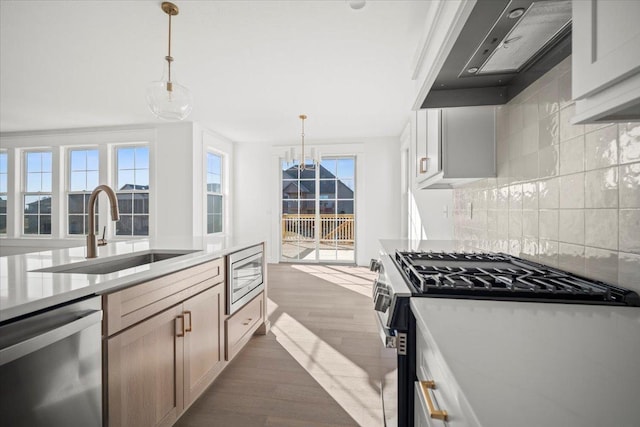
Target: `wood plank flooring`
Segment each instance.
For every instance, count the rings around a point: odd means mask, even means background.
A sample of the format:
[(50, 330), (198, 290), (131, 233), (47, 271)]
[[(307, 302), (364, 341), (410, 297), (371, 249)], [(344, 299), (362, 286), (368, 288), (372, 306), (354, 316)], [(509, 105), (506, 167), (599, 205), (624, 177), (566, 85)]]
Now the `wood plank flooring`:
[(331, 426), (383, 426), (380, 396), (380, 383), (383, 378), (392, 376), (395, 363), (395, 354), (381, 346), (371, 301), (371, 287), (374, 274), (361, 267), (356, 267), (298, 264), (270, 264), (268, 268), (268, 309), (272, 329), (266, 336), (255, 336), (220, 375), (212, 385), (175, 424), (182, 427), (219, 426), (231, 427), (276, 426), (324, 427)]

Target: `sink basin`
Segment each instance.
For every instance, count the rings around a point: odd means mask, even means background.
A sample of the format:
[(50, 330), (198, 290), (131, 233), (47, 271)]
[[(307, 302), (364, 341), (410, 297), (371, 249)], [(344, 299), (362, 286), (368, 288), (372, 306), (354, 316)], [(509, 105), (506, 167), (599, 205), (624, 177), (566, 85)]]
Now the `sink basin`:
[(147, 251), (134, 253), (122, 256), (117, 256), (62, 265), (35, 270), (32, 272), (47, 272), (60, 273), (83, 274), (106, 274), (173, 258), (189, 254), (198, 251), (192, 250), (151, 250)]

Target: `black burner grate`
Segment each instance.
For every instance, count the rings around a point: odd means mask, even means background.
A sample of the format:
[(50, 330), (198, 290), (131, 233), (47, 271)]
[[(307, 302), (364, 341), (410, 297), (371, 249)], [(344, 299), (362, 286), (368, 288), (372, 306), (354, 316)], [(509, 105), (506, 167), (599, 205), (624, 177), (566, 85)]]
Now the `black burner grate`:
[(640, 305), (640, 298), (635, 292), (605, 283), (588, 279), (563, 271), (503, 254), (468, 253), (414, 252), (396, 252), (396, 260), (405, 276), (414, 289), (414, 295), (470, 298), (587, 303), (596, 304), (609, 304)]

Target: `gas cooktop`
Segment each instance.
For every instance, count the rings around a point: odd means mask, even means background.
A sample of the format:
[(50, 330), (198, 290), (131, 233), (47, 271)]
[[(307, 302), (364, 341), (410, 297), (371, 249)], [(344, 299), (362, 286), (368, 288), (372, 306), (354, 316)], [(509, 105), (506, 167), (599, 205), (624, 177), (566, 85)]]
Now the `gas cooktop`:
[(567, 272), (505, 254), (430, 252), (410, 252), (396, 251), (395, 260), (415, 296), (484, 299), (499, 299), (520, 301), (549, 302), (640, 306), (640, 298), (636, 292), (602, 282), (589, 279)]

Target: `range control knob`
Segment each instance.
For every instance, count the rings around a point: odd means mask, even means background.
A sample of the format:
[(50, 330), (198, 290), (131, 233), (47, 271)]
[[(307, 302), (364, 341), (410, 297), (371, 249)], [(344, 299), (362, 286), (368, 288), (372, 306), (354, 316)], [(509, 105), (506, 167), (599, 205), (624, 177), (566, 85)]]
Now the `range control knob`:
[(370, 262), (370, 271), (377, 272), (381, 271), (380, 270), (380, 261), (375, 259), (371, 259)]
[(374, 302), (374, 310), (382, 312), (386, 312), (390, 304), (391, 300), (390, 294), (387, 290), (383, 288), (379, 288), (375, 295)]

